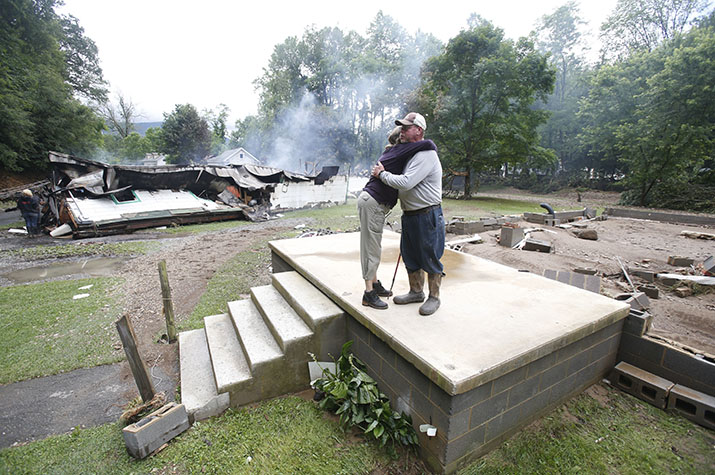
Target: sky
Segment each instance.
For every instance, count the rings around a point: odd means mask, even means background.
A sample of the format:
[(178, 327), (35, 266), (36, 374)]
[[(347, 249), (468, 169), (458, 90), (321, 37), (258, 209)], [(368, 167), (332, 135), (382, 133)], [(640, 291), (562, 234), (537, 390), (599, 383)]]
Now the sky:
[[(500, 0), (387, 2), (371, 0), (352, 2), (318, 1), (279, 2), (260, 0), (243, 1), (217, 0), (64, 0), (65, 5), (57, 9), (58, 13), (77, 17), (87, 36), (96, 43), (105, 80), (109, 82), (111, 100), (118, 91), (134, 103), (141, 114), (140, 121), (159, 121), (178, 104), (192, 103), (199, 111), (217, 108), (221, 103), (229, 107), (229, 123), (257, 112), (258, 94), (252, 82), (263, 74), (275, 46), (290, 36), (301, 36), (307, 27), (314, 25), (318, 28), (337, 26), (345, 32), (353, 30), (364, 36), (370, 23), (380, 10), (392, 17), (412, 35), (419, 31), (431, 33), (445, 43), (465, 27), (471, 13), (476, 13), (504, 30), (506, 36), (513, 39), (527, 35), (542, 16), (551, 13), (568, 0)], [(580, 12), (596, 42), (599, 27), (616, 5), (616, 0), (580, 0)]]

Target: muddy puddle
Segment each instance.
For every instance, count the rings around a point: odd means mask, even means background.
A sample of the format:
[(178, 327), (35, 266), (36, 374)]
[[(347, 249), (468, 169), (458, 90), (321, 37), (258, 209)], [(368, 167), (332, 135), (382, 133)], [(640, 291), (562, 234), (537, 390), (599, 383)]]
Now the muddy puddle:
[(114, 274), (119, 268), (125, 260), (121, 258), (93, 258), (79, 261), (67, 262), (59, 262), (48, 265), (32, 267), (6, 273), (0, 276), (16, 284), (80, 274), (92, 276), (108, 276)]

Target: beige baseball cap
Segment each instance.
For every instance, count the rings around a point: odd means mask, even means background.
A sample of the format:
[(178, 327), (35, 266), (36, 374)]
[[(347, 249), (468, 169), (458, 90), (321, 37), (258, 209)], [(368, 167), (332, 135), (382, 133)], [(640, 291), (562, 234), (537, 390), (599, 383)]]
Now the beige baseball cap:
[(427, 128), (425, 118), (421, 114), (414, 112), (409, 112), (403, 119), (395, 120), (395, 124), (400, 126), (407, 125), (414, 125), (418, 126), (424, 130)]

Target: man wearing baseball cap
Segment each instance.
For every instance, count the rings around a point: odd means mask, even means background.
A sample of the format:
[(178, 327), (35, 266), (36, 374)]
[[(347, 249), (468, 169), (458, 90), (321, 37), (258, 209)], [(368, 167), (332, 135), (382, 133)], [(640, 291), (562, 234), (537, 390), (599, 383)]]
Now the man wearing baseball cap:
[[(398, 304), (421, 303), (426, 299), (423, 291), (425, 271), (428, 277), (429, 298), (419, 307), (420, 315), (431, 315), (440, 307), (439, 292), (444, 269), (440, 260), (444, 252), (445, 232), (444, 219), (441, 206), (442, 188), (442, 168), (436, 150), (426, 150), (417, 153), (409, 160), (402, 174), (394, 174), (384, 170), (383, 166), (379, 163), (373, 168), (373, 175), (378, 177), (384, 183), (398, 190), (400, 202), (403, 212), (402, 219), (401, 252), (408, 274), (410, 290), (407, 294), (394, 297), (393, 302)], [(409, 143), (423, 140), (427, 126), (424, 116), (415, 112), (411, 112), (402, 119), (396, 120), (395, 124), (401, 126), (400, 141)]]

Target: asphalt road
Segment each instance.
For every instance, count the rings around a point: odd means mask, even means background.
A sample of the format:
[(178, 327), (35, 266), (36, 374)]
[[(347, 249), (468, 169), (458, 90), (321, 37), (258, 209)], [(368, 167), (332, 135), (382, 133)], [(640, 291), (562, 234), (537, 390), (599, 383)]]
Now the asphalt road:
[[(117, 421), (122, 413), (126, 404), (139, 394), (134, 380), (126, 370), (121, 372), (125, 362), (77, 370), (66, 373), (28, 380), (0, 386), (0, 448), (8, 447), (14, 444), (44, 438), (51, 435), (66, 433), (77, 427), (84, 428)], [(173, 401), (177, 382), (170, 378), (156, 365), (152, 370), (154, 388), (158, 392), (165, 391), (168, 401)]]

